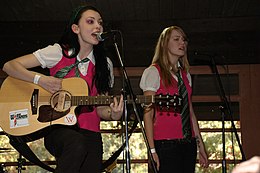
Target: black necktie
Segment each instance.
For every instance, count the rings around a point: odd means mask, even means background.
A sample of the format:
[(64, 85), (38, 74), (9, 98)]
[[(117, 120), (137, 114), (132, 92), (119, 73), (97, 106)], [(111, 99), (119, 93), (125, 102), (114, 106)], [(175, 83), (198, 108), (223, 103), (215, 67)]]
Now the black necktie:
[(178, 87), (179, 95), (182, 96), (183, 100), (183, 105), (181, 113), (182, 123), (182, 129), (184, 137), (184, 138), (191, 139), (191, 133), (190, 116), (189, 106), (188, 93), (186, 87), (183, 81), (181, 76), (180, 71), (175, 75), (178, 77)]
[(80, 63), (88, 62), (89, 60), (90, 59), (86, 58), (80, 61), (77, 60), (76, 63), (73, 64), (69, 66), (67, 66), (59, 70), (54, 76), (59, 78), (63, 78), (65, 76), (75, 67), (75, 76), (80, 77), (78, 66), (79, 62)]

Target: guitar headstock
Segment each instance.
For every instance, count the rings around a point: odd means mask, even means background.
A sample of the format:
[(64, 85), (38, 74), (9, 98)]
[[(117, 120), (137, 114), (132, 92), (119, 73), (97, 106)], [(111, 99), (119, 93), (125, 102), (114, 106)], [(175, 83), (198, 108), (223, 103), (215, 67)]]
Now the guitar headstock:
[(169, 111), (180, 112), (182, 108), (182, 104), (183, 100), (182, 97), (176, 94), (172, 95), (166, 94), (167, 95), (160, 94), (155, 96), (155, 104), (158, 105), (161, 110), (163, 109)]

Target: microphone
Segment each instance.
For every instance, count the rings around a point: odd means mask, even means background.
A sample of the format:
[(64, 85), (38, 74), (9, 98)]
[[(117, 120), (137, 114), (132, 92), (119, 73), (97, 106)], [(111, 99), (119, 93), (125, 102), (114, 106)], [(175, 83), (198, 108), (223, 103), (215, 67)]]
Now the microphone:
[(111, 31), (100, 33), (96, 33), (97, 40), (99, 41), (103, 41), (109, 38), (114, 36), (118, 31), (116, 30), (111, 30)]
[(213, 55), (207, 53), (196, 51), (194, 51), (194, 55), (197, 56), (211, 57), (214, 57), (217, 56), (213, 54)]
[[(221, 64), (225, 64), (225, 60), (226, 60), (224, 56), (222, 56), (215, 54), (211, 54), (203, 52), (198, 51), (194, 51), (193, 54), (195, 56), (193, 60), (195, 62), (197, 62), (197, 64), (216, 64), (214, 63)], [(218, 62), (215, 62), (216, 61)]]

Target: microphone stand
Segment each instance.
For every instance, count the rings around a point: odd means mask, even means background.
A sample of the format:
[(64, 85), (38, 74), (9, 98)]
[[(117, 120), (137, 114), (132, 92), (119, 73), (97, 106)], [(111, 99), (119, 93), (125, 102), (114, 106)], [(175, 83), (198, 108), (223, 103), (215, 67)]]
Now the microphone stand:
[(18, 173), (21, 173), (23, 169), (24, 170), (26, 169), (24, 168), (23, 165), (26, 161), (23, 157), (22, 159), (22, 156), (19, 152), (19, 158), (17, 159), (18, 161), (18, 166), (17, 167)]
[[(137, 108), (136, 103), (136, 97), (133, 92), (130, 82), (129, 78), (125, 69), (125, 67), (119, 51), (118, 46), (114, 36), (113, 40), (113, 44), (115, 48), (120, 64), (123, 75), (124, 81), (126, 85), (127, 88), (128, 86), (128, 90), (130, 95), (130, 99), (132, 99), (132, 105), (137, 119), (141, 128), (141, 131), (143, 135), (146, 146), (148, 148), (148, 152), (150, 157), (152, 160), (151, 162), (154, 173), (157, 173), (157, 171), (154, 160), (153, 159), (148, 142), (148, 140), (143, 127), (142, 122), (140, 118), (140, 115)], [(126, 158), (126, 167), (127, 173), (130, 173), (130, 168), (131, 170), (130, 163), (130, 159), (129, 144), (128, 127), (127, 108), (126, 103), (127, 105), (127, 98), (125, 90), (124, 93), (124, 107), (125, 117), (124, 115), (125, 126), (126, 150), (125, 148)]]
[(212, 72), (215, 73), (216, 78), (219, 86), (220, 91), (220, 95), (222, 102), (223, 105), (219, 106), (220, 110), (221, 110), (222, 120), (222, 134), (223, 152), (222, 168), (222, 172), (225, 173), (226, 173), (226, 161), (225, 144), (225, 111), (231, 118), (231, 122), (233, 130), (235, 134), (236, 139), (238, 143), (242, 157), (242, 161), (246, 160), (246, 158), (242, 148), (236, 128), (234, 124), (230, 106), (228, 101), (226, 97), (222, 82), (217, 68), (214, 56), (211, 56), (211, 64)]

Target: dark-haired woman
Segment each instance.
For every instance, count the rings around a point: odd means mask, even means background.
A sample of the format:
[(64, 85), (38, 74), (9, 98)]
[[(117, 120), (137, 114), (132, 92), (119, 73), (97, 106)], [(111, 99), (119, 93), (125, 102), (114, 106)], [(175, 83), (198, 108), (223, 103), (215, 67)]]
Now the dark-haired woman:
[[(82, 6), (74, 10), (66, 29), (59, 42), (24, 56), (12, 60), (4, 64), (3, 70), (9, 75), (19, 79), (37, 84), (51, 93), (54, 93), (62, 88), (62, 78), (79, 77), (86, 81), (89, 91), (89, 96), (103, 95), (107, 95), (114, 82), (113, 73), (113, 66), (111, 61), (105, 54), (102, 43), (97, 40), (96, 34), (104, 31), (102, 18), (100, 13), (94, 6)], [(123, 101), (122, 97), (119, 101), (115, 98), (113, 103), (108, 106), (100, 106), (92, 107), (82, 106), (77, 108), (78, 116), (77, 115), (78, 128), (70, 128), (67, 126), (53, 127), (44, 139), (45, 146), (50, 153), (56, 157), (57, 165), (55, 172), (60, 173), (96, 173), (101, 172), (102, 158), (102, 141), (100, 131), (100, 119), (112, 120), (117, 120), (121, 118), (123, 110)], [(43, 68), (49, 68), (50, 72), (50, 76), (39, 74), (29, 70), (29, 69), (40, 65)]]

